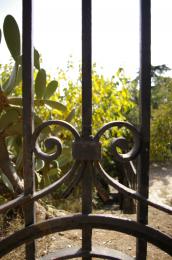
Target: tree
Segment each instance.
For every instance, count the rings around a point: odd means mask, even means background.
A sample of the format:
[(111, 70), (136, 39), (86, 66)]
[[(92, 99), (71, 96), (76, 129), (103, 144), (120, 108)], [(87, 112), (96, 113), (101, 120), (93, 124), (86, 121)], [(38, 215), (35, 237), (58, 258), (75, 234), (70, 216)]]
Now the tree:
[(171, 115), (172, 111), (171, 107), (172, 99), (172, 78), (163, 75), (163, 73), (170, 70), (169, 68), (164, 65), (160, 65), (162, 66), (157, 66), (153, 67), (153, 77), (152, 84), (153, 82), (152, 91), (152, 105), (151, 128), (151, 159), (154, 161), (159, 161), (170, 160), (172, 157), (172, 122)]
[[(170, 70), (166, 65), (160, 65), (156, 66), (151, 66), (151, 77), (152, 75), (151, 82), (151, 141), (150, 145), (151, 145), (150, 153), (152, 161), (161, 161), (168, 160), (172, 158), (172, 147), (171, 132), (171, 128), (172, 122), (171, 117), (172, 87), (172, 78), (164, 74)], [(137, 77), (130, 86), (130, 90), (131, 96), (133, 101), (136, 105), (129, 115), (129, 121), (132, 121), (139, 125), (139, 86), (138, 88), (139, 81), (139, 77)]]

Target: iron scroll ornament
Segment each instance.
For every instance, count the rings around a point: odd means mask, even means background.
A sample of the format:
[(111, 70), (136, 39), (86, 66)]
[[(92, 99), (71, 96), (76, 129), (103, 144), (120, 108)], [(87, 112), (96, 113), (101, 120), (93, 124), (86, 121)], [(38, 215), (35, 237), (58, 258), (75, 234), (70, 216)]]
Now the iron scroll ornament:
[[(50, 137), (45, 140), (45, 146), (48, 148), (55, 146), (56, 147), (56, 151), (52, 154), (48, 154), (44, 152), (42, 152), (38, 144), (38, 137), (43, 129), (51, 125), (54, 125), (61, 126), (70, 131), (73, 135), (75, 139), (74, 144), (78, 144), (78, 148), (81, 143), (85, 143), (85, 149), (88, 149), (89, 145), (93, 148), (93, 144), (98, 145), (96, 146), (100, 147), (100, 140), (101, 136), (105, 133), (105, 131), (109, 130), (114, 127), (122, 128), (123, 127), (127, 128), (132, 134), (133, 136), (133, 141), (134, 145), (133, 146), (130, 150), (129, 152), (122, 154), (117, 151), (117, 147), (122, 148), (123, 144), (127, 142), (126, 138), (122, 137), (115, 138), (111, 145), (111, 148), (114, 154), (115, 159), (121, 161), (129, 161), (135, 159), (139, 152), (140, 146), (140, 135), (138, 131), (135, 126), (128, 122), (116, 121), (109, 122), (109, 123), (105, 125), (99, 130), (95, 136), (96, 137), (91, 137), (89, 141), (82, 138), (77, 130), (70, 124), (64, 121), (60, 120), (50, 120), (43, 123), (39, 126), (36, 129), (33, 135), (32, 144), (33, 150), (34, 152), (40, 159), (45, 160), (52, 160), (57, 159), (60, 155), (62, 151), (62, 144), (60, 139), (54, 136)], [(78, 156), (79, 161), (80, 160), (88, 160), (85, 158), (83, 159)]]
[(53, 136), (46, 139), (45, 142), (45, 147), (49, 148), (54, 146), (56, 147), (56, 151), (54, 153), (50, 154), (48, 154), (44, 152), (42, 152), (38, 144), (38, 138), (43, 129), (51, 125), (55, 125), (60, 126), (70, 131), (73, 135), (76, 142), (80, 137), (80, 136), (77, 130), (70, 124), (64, 121), (60, 120), (51, 120), (44, 122), (36, 128), (36, 129), (33, 135), (32, 144), (33, 150), (34, 152), (40, 159), (45, 160), (52, 160), (57, 159), (60, 155), (62, 151), (62, 144), (59, 138)]
[[(45, 161), (51, 161), (56, 159), (61, 155), (62, 151), (62, 143), (60, 139), (58, 137), (54, 136), (49, 137), (44, 140), (44, 144), (46, 148), (54, 148), (55, 146), (55, 152), (54, 152), (50, 154), (43, 152), (40, 148), (38, 142), (38, 138), (42, 131), (47, 127), (53, 125), (59, 126), (71, 132), (74, 137), (75, 141), (79, 140), (80, 136), (78, 132), (72, 125), (67, 122), (60, 120), (50, 120), (44, 122), (36, 128), (33, 134), (32, 143), (32, 148), (34, 153), (41, 159)], [(56, 190), (63, 184), (67, 181), (69, 181), (73, 178), (76, 179), (80, 179), (81, 174), (83, 167), (82, 163), (81, 166), (79, 162), (80, 161), (75, 161), (70, 170), (61, 177), (58, 180), (39, 191), (34, 194), (34, 197), (36, 200), (50, 193), (55, 190)], [(80, 166), (80, 170), (78, 172), (78, 170)]]
[(32, 148), (34, 153), (40, 158), (44, 160), (53, 160), (58, 158), (62, 152), (62, 143), (60, 139), (54, 136), (50, 137), (45, 140), (45, 146), (50, 147), (48, 146), (56, 145), (56, 151), (51, 154), (47, 154), (41, 150), (38, 144), (38, 138), (43, 129), (51, 125), (55, 125), (60, 126), (64, 128), (72, 133), (74, 137), (74, 141), (72, 145), (72, 154), (75, 161), (70, 170), (61, 177), (57, 181), (37, 192), (33, 195), (32, 200), (34, 201), (46, 195), (60, 187), (64, 183), (69, 180), (70, 180), (69, 186), (64, 194), (69, 195), (80, 181), (85, 167), (85, 162), (92, 161), (94, 169), (93, 173), (94, 175), (96, 171), (100, 177), (104, 179), (107, 184), (110, 185), (116, 189), (121, 193), (145, 204), (153, 207), (163, 211), (169, 214), (172, 214), (172, 207), (162, 204), (156, 203), (148, 199), (143, 196), (138, 192), (133, 189), (129, 188), (124, 185), (120, 183), (109, 175), (105, 170), (101, 164), (101, 145), (100, 140), (104, 133), (114, 127), (122, 128), (123, 127), (127, 128), (132, 134), (133, 138), (133, 145), (129, 151), (123, 154), (118, 152), (117, 147), (121, 148), (126, 147), (127, 142), (126, 138), (122, 137), (115, 138), (111, 144), (111, 150), (113, 151), (113, 155), (116, 160), (123, 162), (130, 161), (136, 158), (140, 150), (141, 145), (141, 141), (140, 134), (134, 125), (128, 122), (118, 121), (113, 121), (106, 124), (100, 129), (94, 137), (90, 136), (90, 140), (84, 140), (77, 130), (70, 124), (64, 121), (60, 120), (50, 120), (45, 122), (44, 122), (36, 128), (33, 134), (32, 143)]
[[(93, 165), (97, 172), (104, 181), (125, 195), (142, 202), (146, 205), (150, 205), (151, 206), (172, 215), (172, 207), (162, 204), (156, 203), (144, 197), (138, 192), (132, 189), (127, 187), (120, 183), (109, 175), (102, 166), (100, 162), (101, 161), (96, 159), (100, 156), (101, 151), (100, 148), (101, 147), (100, 140), (101, 136), (108, 130), (113, 127), (126, 127), (132, 132), (133, 136), (134, 144), (130, 151), (125, 154), (119, 154), (116, 148), (121, 146), (125, 143), (126, 145), (127, 139), (120, 137), (115, 139), (115, 140), (112, 144), (112, 148), (115, 152), (116, 159), (121, 161), (133, 160), (138, 155), (141, 144), (140, 139), (140, 135), (138, 131), (134, 126), (127, 122), (115, 121), (109, 123), (104, 126), (99, 130), (95, 136), (90, 139), (90, 141), (85, 141), (85, 145), (82, 138), (76, 129), (70, 124), (64, 121), (58, 120), (51, 120), (43, 123), (35, 129), (32, 138), (32, 148), (34, 153), (39, 157), (44, 160), (53, 160), (57, 158), (61, 154), (62, 150), (62, 144), (60, 140), (56, 137), (51, 137), (47, 139), (45, 145), (56, 145), (56, 151), (52, 154), (47, 154), (42, 152), (38, 144), (38, 138), (43, 129), (48, 126), (53, 125), (61, 126), (69, 131), (73, 134), (74, 138), (74, 142), (72, 147), (73, 151), (72, 150), (73, 155), (76, 155), (75, 149), (79, 147), (90, 150), (93, 147), (93, 151), (98, 150), (98, 152), (95, 157), (95, 160), (93, 160)], [(30, 201), (35, 201), (57, 189), (64, 183), (69, 180), (73, 178), (72, 183), (75, 184), (81, 180), (85, 165), (86, 158), (79, 159), (79, 156), (75, 161), (70, 170), (61, 177), (56, 181), (48, 186), (36, 192), (31, 196), (26, 196), (22, 194), (18, 198), (13, 200), (9, 203), (5, 203), (4, 205), (0, 206), (0, 213), (1, 213), (8, 209), (12, 208), (13, 204), (22, 206), (23, 205)], [(84, 154), (76, 153), (82, 156)], [(72, 191), (71, 187), (69, 190)], [(93, 175), (95, 172), (93, 170)]]
[(117, 151), (117, 147), (123, 148), (123, 145), (127, 144), (127, 142), (126, 138), (122, 137), (115, 138), (111, 144), (111, 149), (113, 153), (114, 158), (119, 161), (129, 161), (135, 159), (139, 152), (140, 146), (140, 135), (138, 131), (135, 126), (128, 122), (118, 121), (112, 121), (114, 122), (110, 122), (103, 126), (97, 133), (94, 138), (95, 141), (99, 141), (101, 137), (105, 132), (113, 127), (117, 127), (120, 128), (124, 127), (128, 129), (132, 134), (133, 138), (133, 142), (134, 144), (130, 151), (126, 153), (122, 154)]
[[(61, 140), (57, 137), (53, 136), (48, 138), (44, 140), (45, 147), (51, 147), (55, 146), (56, 150), (50, 154), (43, 152), (39, 146), (38, 141), (39, 136), (44, 129), (49, 126), (54, 125), (62, 127), (67, 130), (71, 132), (74, 138), (74, 141), (72, 145), (72, 154), (75, 161), (72, 169), (63, 176), (58, 180), (58, 186), (63, 183), (67, 179), (73, 175), (73, 183), (77, 184), (76, 183), (75, 178), (79, 182), (81, 178), (82, 174), (82, 170), (85, 161), (95, 161), (95, 167), (99, 174), (100, 168), (103, 169), (103, 167), (98, 168), (96, 164), (98, 161), (100, 166), (101, 156), (101, 145), (100, 140), (104, 133), (114, 127), (120, 128), (124, 127), (129, 130), (132, 134), (133, 138), (133, 145), (129, 152), (122, 154), (118, 152), (117, 147), (121, 147), (128, 142), (124, 137), (115, 138), (111, 145), (111, 147), (115, 159), (121, 161), (128, 161), (132, 160), (136, 157), (139, 152), (140, 146), (140, 136), (138, 131), (135, 126), (127, 122), (118, 121), (114, 121), (107, 124), (102, 127), (97, 133), (94, 137), (90, 137), (90, 140), (84, 140), (77, 130), (70, 124), (64, 121), (60, 120), (51, 120), (43, 123), (36, 128), (33, 134), (32, 145), (33, 151), (40, 159), (49, 161), (54, 160), (58, 158), (62, 152), (62, 144)], [(108, 179), (103, 177), (107, 183), (109, 183)], [(44, 195), (44, 192), (39, 191), (40, 194)], [(49, 190), (47, 186), (46, 191), (47, 189), (46, 195)], [(78, 171), (79, 166), (82, 168)], [(56, 185), (54, 185), (55, 190)]]

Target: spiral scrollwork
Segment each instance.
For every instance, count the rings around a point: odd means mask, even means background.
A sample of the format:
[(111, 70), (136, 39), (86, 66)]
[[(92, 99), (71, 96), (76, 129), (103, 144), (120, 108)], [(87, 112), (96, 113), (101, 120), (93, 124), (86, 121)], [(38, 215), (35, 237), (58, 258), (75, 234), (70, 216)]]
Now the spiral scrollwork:
[(78, 132), (73, 126), (66, 122), (61, 120), (50, 120), (52, 121), (47, 121), (38, 126), (33, 134), (32, 143), (33, 152), (41, 159), (44, 160), (54, 160), (58, 158), (56, 157), (59, 157), (62, 151), (62, 143), (60, 139), (58, 137), (52, 136), (44, 140), (44, 144), (46, 148), (51, 148), (56, 147), (55, 152), (49, 154), (42, 151), (38, 143), (38, 138), (41, 133), (43, 130), (45, 128), (51, 125), (55, 125), (60, 126), (70, 131), (73, 135), (76, 141), (77, 140), (81, 137), (80, 136)]
[(119, 153), (119, 152), (117, 148), (121, 148), (123, 151), (126, 150), (128, 142), (125, 137), (120, 137), (114, 138), (111, 144), (111, 149), (113, 153), (114, 158), (118, 160), (119, 161), (128, 161), (132, 160), (136, 157), (139, 152), (140, 146), (140, 138), (139, 133), (135, 126), (134, 126), (128, 122), (116, 121), (112, 121), (114, 122), (110, 122), (102, 127), (97, 133), (94, 138), (95, 141), (99, 141), (101, 137), (105, 132), (105, 131), (109, 130), (114, 127), (116, 127), (120, 128), (124, 127), (129, 130), (132, 134), (133, 138), (133, 145), (131, 149), (127, 152), (123, 153)]

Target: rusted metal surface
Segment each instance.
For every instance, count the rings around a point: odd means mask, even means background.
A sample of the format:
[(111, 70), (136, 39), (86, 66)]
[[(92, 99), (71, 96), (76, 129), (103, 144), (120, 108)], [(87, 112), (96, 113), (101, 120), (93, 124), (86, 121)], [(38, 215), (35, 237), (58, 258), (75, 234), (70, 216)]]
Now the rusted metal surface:
[[(82, 130), (81, 134), (70, 124), (64, 121), (57, 120), (47, 121), (37, 127), (33, 134), (33, 57), (32, 34), (32, 0), (23, 1), (23, 106), (24, 120), (23, 124), (24, 130), (23, 136), (24, 140), (24, 182), (25, 186), (24, 193), (17, 198), (0, 206), (0, 214), (8, 209), (21, 205), (25, 211), (25, 228), (0, 241), (0, 256), (3, 256), (15, 248), (26, 243), (26, 259), (35, 259), (35, 240), (43, 236), (53, 233), (67, 230), (78, 229), (82, 230), (82, 247), (60, 250), (41, 259), (67, 259), (80, 257), (84, 260), (88, 260), (94, 257), (109, 259), (132, 259), (132, 258), (112, 249), (93, 247), (92, 232), (93, 228), (111, 230), (121, 232), (133, 236), (137, 238), (137, 260), (145, 260), (147, 252), (147, 241), (163, 250), (169, 254), (172, 254), (172, 238), (165, 234), (147, 225), (148, 211), (148, 205), (172, 215), (172, 207), (165, 205), (161, 205), (148, 199), (149, 171), (150, 99), (150, 0), (140, 0), (141, 14), (141, 73), (140, 78), (141, 92), (140, 113), (141, 117), (140, 124), (140, 130), (128, 122), (114, 121), (102, 126), (95, 136), (92, 136), (92, 86), (91, 71), (92, 47), (91, 40), (92, 36), (91, 15), (91, 0), (82, 0)], [(45, 142), (45, 146), (56, 146), (55, 152), (51, 154), (47, 154), (40, 149), (38, 142), (39, 136), (43, 130), (51, 125), (60, 127), (65, 130), (69, 131), (73, 137), (73, 143), (71, 149), (74, 161), (71, 169), (67, 172), (58, 180), (42, 190), (35, 192), (34, 188), (34, 166), (33, 153), (44, 161), (57, 159), (63, 151), (62, 142), (58, 137), (54, 136), (48, 138)], [(126, 220), (108, 216), (92, 215), (92, 197), (93, 185), (98, 186), (96, 176), (103, 179), (107, 184), (113, 187), (122, 194), (136, 200), (138, 204), (137, 215), (137, 221)], [(101, 164), (101, 138), (105, 132), (114, 127), (118, 129), (125, 128), (130, 132), (133, 138), (133, 144), (130, 143), (130, 150), (127, 151), (128, 141), (123, 137), (114, 138), (111, 147), (114, 158), (124, 164), (129, 163), (132, 171), (132, 160), (139, 156), (139, 168), (133, 174), (138, 176), (138, 191), (132, 187), (128, 188), (110, 176), (105, 170)], [(64, 184), (69, 184), (62, 197), (67, 197), (80, 181), (82, 184), (82, 207), (81, 214), (60, 218), (51, 219), (38, 224), (35, 223), (35, 215), (34, 202), (57, 189)], [(123, 150), (122, 154), (118, 152), (117, 146)]]

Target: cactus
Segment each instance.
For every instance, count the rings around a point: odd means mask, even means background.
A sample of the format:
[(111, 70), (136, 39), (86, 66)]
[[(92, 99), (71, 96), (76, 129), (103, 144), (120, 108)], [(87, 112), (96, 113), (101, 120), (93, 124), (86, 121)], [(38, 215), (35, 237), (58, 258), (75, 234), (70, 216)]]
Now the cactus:
[[(3, 28), (3, 33), (7, 47), (14, 61), (14, 65), (8, 78), (0, 86), (0, 160), (0, 178), (9, 189), (17, 194), (21, 193), (23, 190), (23, 184), (21, 175), (22, 169), (22, 120), (23, 116), (22, 101), (22, 97), (14, 95), (16, 86), (18, 86), (22, 81), (22, 57), (20, 39), (20, 31), (16, 21), (11, 15), (7, 15), (4, 21)], [(58, 81), (53, 80), (47, 83), (46, 71), (40, 66), (40, 54), (34, 47), (34, 72), (36, 75), (35, 84), (34, 105), (39, 108), (41, 106), (47, 105), (51, 108), (63, 113), (67, 112), (66, 106), (59, 102), (48, 99), (55, 93), (58, 86)], [(35, 113), (34, 115), (35, 125), (42, 124), (42, 119)], [(36, 165), (39, 165), (38, 170), (44, 167), (43, 163), (37, 160)], [(2, 35), (1, 30), (0, 31), (0, 43)], [(10, 154), (10, 150), (13, 150), (12, 154)], [(37, 172), (37, 166), (35, 170)]]

